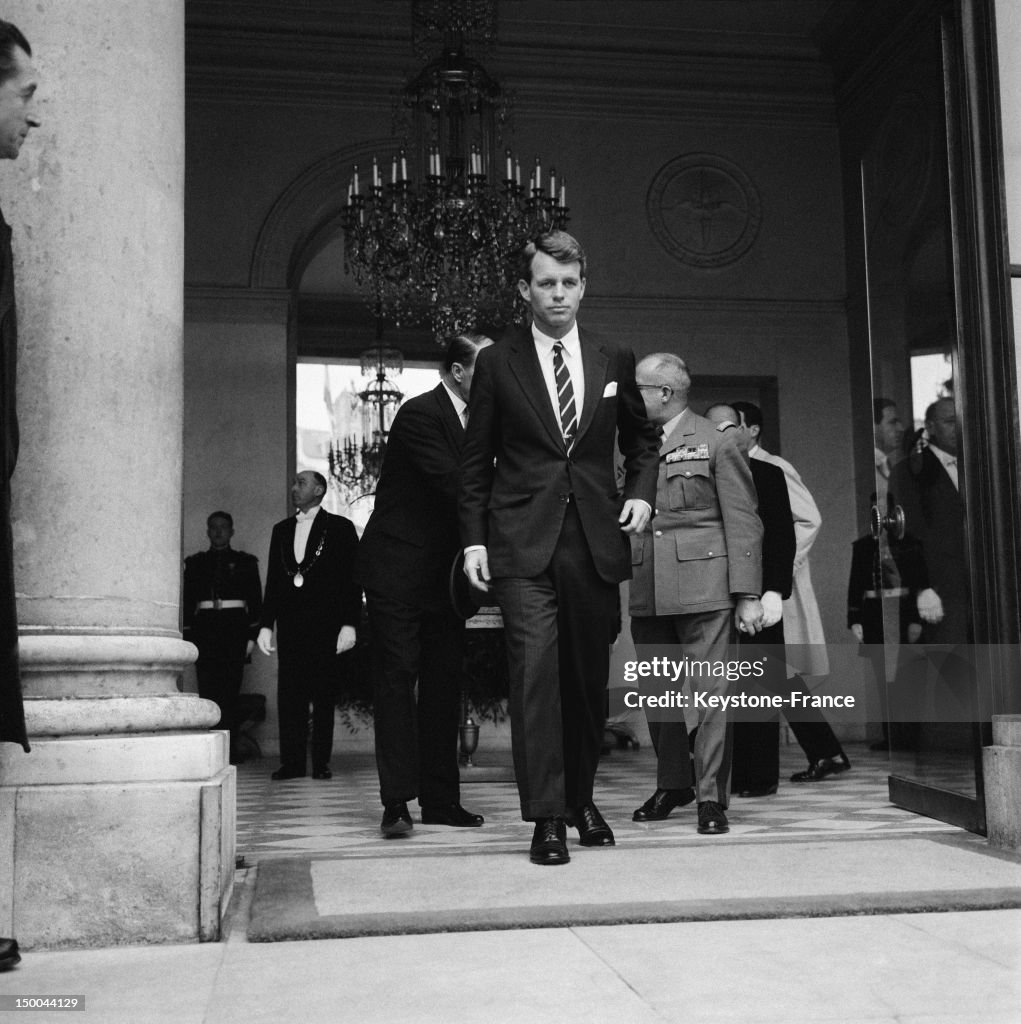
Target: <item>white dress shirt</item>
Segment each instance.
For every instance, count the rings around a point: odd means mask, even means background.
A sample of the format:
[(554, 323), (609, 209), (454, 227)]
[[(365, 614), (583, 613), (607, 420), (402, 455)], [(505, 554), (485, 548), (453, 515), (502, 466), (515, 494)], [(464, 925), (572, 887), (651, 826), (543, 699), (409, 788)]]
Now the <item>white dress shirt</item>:
[(467, 427), (468, 404), (447, 385), (446, 381), (441, 381), (444, 387), (463, 426)]
[(294, 554), (296, 561), (300, 564), (304, 558), (312, 523), (319, 511), (320, 505), (312, 506), (307, 512), (299, 511), (296, 515), (296, 526), (294, 540)]
[(555, 339), (544, 334), (532, 323), (532, 333), (544, 379), (557, 423), (561, 424), (560, 405), (553, 363), (553, 349), (558, 340), (562, 344), (565, 365), (570, 375), (574, 394), (577, 419), (580, 424), (584, 404), (585, 386), (580, 340), (576, 322), (563, 338)]

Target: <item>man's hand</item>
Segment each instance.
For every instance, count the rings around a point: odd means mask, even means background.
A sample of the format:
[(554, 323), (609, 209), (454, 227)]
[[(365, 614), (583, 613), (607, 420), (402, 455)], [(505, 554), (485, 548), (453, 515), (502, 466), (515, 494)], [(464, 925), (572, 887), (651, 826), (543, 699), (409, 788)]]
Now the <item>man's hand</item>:
[(849, 628), (856, 640), (860, 643), (864, 642), (864, 636), (863, 625), (860, 623), (852, 623)]
[(257, 639), (257, 645), (262, 653), (268, 656), (272, 654), (275, 650), (273, 643), (273, 631), (268, 628), (264, 627), (260, 629)]
[(357, 639), (357, 634), (355, 626), (345, 625), (341, 629), (338, 635), (336, 647), (336, 653), (341, 654), (347, 652), (355, 647)]
[(763, 615), (763, 607), (759, 598), (749, 597), (742, 597), (737, 600), (735, 611), (735, 624), (738, 632), (751, 636), (758, 632), (761, 627)]
[(646, 501), (639, 499), (630, 499), (625, 502), (618, 521), (621, 525), (622, 531), (628, 534), (636, 534), (642, 532), (648, 524), (651, 517), (651, 509)]
[(938, 624), (944, 617), (942, 602), (938, 594), (930, 587), (918, 593), (916, 601), (919, 616), (924, 623)]
[(760, 628), (764, 629), (773, 626), (781, 620), (783, 613), (783, 601), (781, 595), (774, 591), (767, 591), (761, 596), (762, 616)]
[(488, 592), (491, 578), (488, 563), (488, 553), (486, 547), (478, 547), (466, 552), (464, 559), (464, 571), (471, 585), (484, 592)]

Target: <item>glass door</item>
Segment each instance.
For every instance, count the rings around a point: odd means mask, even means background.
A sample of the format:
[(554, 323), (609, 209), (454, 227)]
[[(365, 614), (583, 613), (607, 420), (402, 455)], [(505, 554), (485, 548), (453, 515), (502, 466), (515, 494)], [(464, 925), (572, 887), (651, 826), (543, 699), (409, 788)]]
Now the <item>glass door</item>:
[(981, 709), (988, 706), (983, 673), (975, 664), (967, 509), (965, 500), (964, 423), (959, 368), (962, 334), (959, 311), (949, 112), (947, 22), (935, 16), (919, 25), (877, 82), (876, 120), (860, 161), (875, 467), (869, 495), (860, 496), (870, 507), (870, 563), (864, 572), (865, 635), (882, 696), (883, 734), (891, 758), (890, 795), (895, 804), (980, 832), (984, 829), (981, 795)]

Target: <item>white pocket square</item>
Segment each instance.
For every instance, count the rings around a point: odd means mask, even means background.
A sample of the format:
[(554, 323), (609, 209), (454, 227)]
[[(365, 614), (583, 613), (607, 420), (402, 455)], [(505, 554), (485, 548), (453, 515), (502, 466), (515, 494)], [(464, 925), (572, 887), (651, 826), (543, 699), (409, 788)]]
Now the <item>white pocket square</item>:
[(602, 398), (607, 398), (615, 396), (617, 393), (617, 381), (612, 381), (606, 385)]

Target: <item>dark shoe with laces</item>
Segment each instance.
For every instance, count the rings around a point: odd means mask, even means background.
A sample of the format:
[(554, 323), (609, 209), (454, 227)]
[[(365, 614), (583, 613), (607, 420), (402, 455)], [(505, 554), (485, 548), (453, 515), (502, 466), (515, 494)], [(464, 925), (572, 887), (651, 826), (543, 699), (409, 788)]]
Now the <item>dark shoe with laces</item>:
[(823, 758), (810, 765), (807, 770), (795, 773), (791, 776), (791, 781), (796, 783), (818, 781), (828, 776), (845, 772), (851, 768), (850, 762), (843, 753), (833, 758)]
[(725, 813), (720, 804), (713, 801), (699, 802), (698, 809), (698, 825), (697, 830), (699, 834), (708, 835), (717, 835), (729, 832), (729, 824)]
[(288, 780), (306, 777), (306, 772), (302, 769), (281, 766), (271, 774), (271, 780), (278, 781)]
[(484, 817), (480, 815), (469, 812), (457, 802), (444, 805), (423, 805), (421, 809), (421, 820), (423, 824), (435, 824), (453, 827), (480, 827), (484, 822)]
[(739, 791), (738, 796), (742, 798), (759, 798), (776, 794), (778, 790), (778, 783), (772, 783), (771, 785), (756, 787), (750, 787)]
[(536, 821), (530, 849), (530, 859), (532, 863), (540, 865), (559, 865), (568, 863), (570, 858), (566, 845), (566, 824), (563, 818), (543, 818)]
[(590, 802), (570, 812), (569, 822), (573, 827), (578, 828), (580, 845), (587, 847), (615, 846), (615, 840), (611, 829), (594, 804)]
[(693, 788), (689, 787), (682, 789), (657, 789), (651, 798), (633, 813), (633, 821), (641, 822), (665, 820), (674, 808), (687, 805), (694, 801), (695, 795)]
[(405, 801), (392, 801), (384, 805), (384, 813), (380, 827), (382, 833), (385, 838), (394, 838), (409, 834), (413, 828), (413, 824), (409, 810)]
[(329, 780), (334, 776), (329, 766), (321, 766), (314, 769), (312, 774), (313, 780)]

